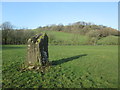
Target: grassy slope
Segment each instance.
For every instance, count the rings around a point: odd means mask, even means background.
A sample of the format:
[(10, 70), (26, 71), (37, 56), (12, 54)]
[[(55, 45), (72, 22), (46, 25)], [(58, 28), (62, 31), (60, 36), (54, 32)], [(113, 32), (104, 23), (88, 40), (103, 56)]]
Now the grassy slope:
[[(52, 44), (60, 44), (58, 45), (62, 44), (66, 44), (79, 45), (77, 44), (81, 45), (88, 44), (89, 40), (90, 40), (88, 36), (84, 35), (82, 35), (71, 33), (62, 32), (54, 31), (40, 31), (42, 32), (46, 32), (48, 34), (49, 38), (49, 42)], [(118, 36), (106, 36), (108, 37), (104, 37), (99, 40), (98, 40), (97, 44), (100, 45), (117, 45), (118, 43)], [(55, 40), (51, 41), (51, 39), (52, 38)]]
[[(77, 34), (69, 33), (64, 32), (52, 31), (40, 31), (42, 32), (46, 32), (48, 34), (49, 38), (50, 39), (51, 38), (55, 38), (54, 39), (51, 43), (55, 43), (55, 42), (59, 44), (61, 44), (62, 41), (62, 44), (86, 44), (88, 40), (88, 37), (86, 36), (81, 35)], [(53, 37), (51, 37), (51, 36), (52, 36)], [(49, 41), (50, 41), (50, 40), (49, 40)]]
[(116, 36), (107, 36), (109, 37), (105, 37), (99, 40), (98, 43), (98, 44), (111, 45), (118, 45), (118, 37)]
[(118, 51), (117, 53), (118, 47), (116, 46), (49, 46), (50, 61), (53, 61), (54, 66), (51, 67), (48, 72), (47, 71), (43, 77), (40, 72), (34, 71), (32, 71), (20, 72), (20, 66), (25, 59), (26, 51), (26, 46), (3, 46), (3, 87), (15, 88), (16, 87), (31, 88), (35, 87), (36, 88), (41, 87), (45, 88), (60, 87), (78, 88), (83, 87), (89, 87), (87, 88), (94, 87), (99, 87), (110, 88), (117, 87), (118, 67)]

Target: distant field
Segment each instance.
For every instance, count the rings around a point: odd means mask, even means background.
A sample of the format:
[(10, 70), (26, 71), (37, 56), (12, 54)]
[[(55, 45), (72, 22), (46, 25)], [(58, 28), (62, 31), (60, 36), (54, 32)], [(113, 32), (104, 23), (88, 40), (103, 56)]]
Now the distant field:
[[(40, 31), (42, 32), (46, 32), (49, 37), (49, 42), (50, 44), (65, 45), (90, 45), (91, 43), (90, 42), (91, 38), (86, 35), (81, 35), (78, 33), (79, 34), (75, 33), (69, 33), (65, 32), (51, 31), (48, 30), (44, 31)], [(98, 40), (96, 44), (101, 45), (118, 45), (118, 36), (109, 36), (105, 37), (102, 37), (102, 38)]]
[(48, 34), (49, 38), (49, 43), (52, 44), (59, 44), (59, 45), (63, 44), (66, 45), (64, 44), (71, 45), (69, 44), (75, 45), (79, 45), (77, 44), (82, 45), (87, 44), (88, 40), (89, 37), (84, 35), (77, 34), (71, 33), (62, 32), (54, 31), (40, 31), (42, 32), (46, 32)]
[(68, 88), (117, 88), (118, 82), (118, 47), (116, 46), (68, 46), (49, 46), (49, 58), (53, 63), (53, 67), (52, 65), (50, 69), (43, 75), (42, 76), (41, 72), (35, 71), (30, 71), (20, 72), (20, 67), (23, 62), (24, 62), (26, 55), (26, 46), (24, 45), (6, 45), (8, 46), (3, 46), (3, 51), (2, 56), (3, 60), (2, 75), (3, 79), (2, 84), (3, 84), (3, 88), (49, 88), (63, 88), (61, 87)]

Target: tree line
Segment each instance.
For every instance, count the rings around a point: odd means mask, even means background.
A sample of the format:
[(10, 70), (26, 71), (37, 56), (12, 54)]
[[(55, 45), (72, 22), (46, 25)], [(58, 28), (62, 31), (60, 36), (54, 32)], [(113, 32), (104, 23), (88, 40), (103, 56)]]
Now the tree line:
[(57, 25), (53, 24), (53, 25), (41, 27), (41, 26), (36, 29), (41, 30), (51, 30), (64, 32), (75, 33), (82, 35), (84, 35), (93, 34), (94, 32), (94, 31), (99, 33), (101, 36), (101, 37), (105, 37), (110, 35), (119, 36), (118, 31), (117, 30), (106, 26), (100, 25), (96, 25), (91, 23), (81, 22), (77, 22), (72, 24), (66, 25), (65, 26), (61, 24)]
[[(81, 22), (77, 22), (67, 25), (61, 25), (63, 24), (55, 25), (56, 24), (42, 27), (40, 25), (38, 28), (34, 29), (14, 29), (12, 24), (9, 22), (4, 22), (0, 27), (3, 30), (0, 30), (0, 31), (2, 34), (2, 44), (17, 44), (15, 45), (19, 44), (17, 45), (22, 44), (26, 44), (28, 39), (34, 35), (41, 32), (42, 31), (48, 31), (46, 30), (52, 31), (65, 32), (69, 33), (73, 33), (77, 35), (79, 34), (80, 35), (85, 35), (90, 37), (92, 41), (94, 37), (94, 42), (98, 41), (96, 40), (103, 38), (101, 37), (106, 37), (111, 35), (115, 36), (119, 36), (120, 35), (118, 30), (108, 27), (101, 25), (96, 25), (91, 23)], [(54, 39), (53, 37), (49, 37), (50, 39)]]
[(2, 34), (2, 43), (3, 45), (6, 44), (4, 45), (9, 44), (13, 44), (17, 45), (22, 44), (26, 44), (27, 40), (32, 36), (36, 33), (35, 32), (31, 30), (19, 29), (13, 29), (13, 25), (9, 22), (4, 22), (1, 26), (2, 32), (1, 30)]

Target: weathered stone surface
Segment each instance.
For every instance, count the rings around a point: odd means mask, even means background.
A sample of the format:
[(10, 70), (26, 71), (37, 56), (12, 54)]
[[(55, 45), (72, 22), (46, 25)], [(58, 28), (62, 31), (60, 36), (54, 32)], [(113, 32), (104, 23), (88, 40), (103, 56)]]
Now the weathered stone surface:
[(49, 58), (48, 53), (48, 36), (45, 34), (38, 34), (40, 35), (36, 35), (34, 36), (28, 40), (28, 49), (27, 53), (28, 51), (27, 59), (27, 63), (30, 65), (39, 65), (37, 64), (44, 66), (48, 61), (48, 56)]

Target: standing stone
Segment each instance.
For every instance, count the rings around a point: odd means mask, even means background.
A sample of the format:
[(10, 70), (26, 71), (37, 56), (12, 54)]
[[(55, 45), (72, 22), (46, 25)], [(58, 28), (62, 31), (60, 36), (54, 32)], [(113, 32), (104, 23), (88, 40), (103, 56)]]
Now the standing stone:
[(29, 39), (28, 42), (28, 52), (27, 61), (29, 65), (33, 65), (34, 66), (40, 64), (38, 65), (45, 66), (48, 61), (48, 56), (49, 58), (48, 51), (48, 38), (47, 34), (38, 34), (40, 35), (36, 35)]

